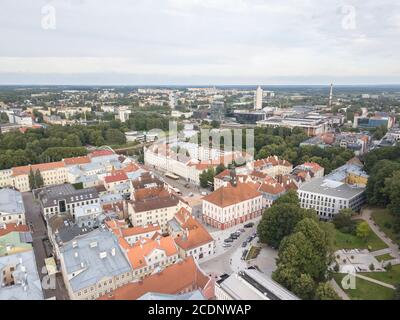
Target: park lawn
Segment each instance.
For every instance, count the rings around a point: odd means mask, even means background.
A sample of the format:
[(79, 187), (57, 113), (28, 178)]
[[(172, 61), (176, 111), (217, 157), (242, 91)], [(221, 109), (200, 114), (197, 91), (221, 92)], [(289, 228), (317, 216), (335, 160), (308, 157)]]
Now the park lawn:
[(396, 266), (392, 266), (392, 270), (384, 272), (382, 272), (360, 273), (360, 274), (389, 284), (394, 285), (400, 284), (400, 265), (394, 265)]
[(382, 256), (377, 256), (375, 257), (379, 262), (386, 261), (394, 259), (394, 257), (393, 257), (388, 253), (389, 254), (380, 255)]
[(344, 233), (336, 229), (335, 238), (335, 246), (336, 250), (345, 249), (368, 249), (368, 247), (371, 247), (371, 250), (374, 251), (386, 248), (388, 247), (371, 229), (371, 233), (368, 238), (364, 240), (356, 236), (356, 235)]
[[(387, 288), (377, 284), (372, 283), (364, 279), (356, 278), (356, 289), (352, 289), (344, 290), (351, 300), (393, 300), (395, 291), (393, 289)], [(334, 274), (333, 276), (338, 285), (341, 287), (341, 282), (343, 278), (347, 274)]]
[(395, 219), (388, 209), (380, 208), (371, 208), (371, 210), (373, 210), (372, 216), (375, 222), (379, 227), (388, 237), (399, 245), (400, 245), (400, 235), (395, 233), (392, 228), (387, 226), (388, 224), (392, 226), (395, 224), (394, 221)]

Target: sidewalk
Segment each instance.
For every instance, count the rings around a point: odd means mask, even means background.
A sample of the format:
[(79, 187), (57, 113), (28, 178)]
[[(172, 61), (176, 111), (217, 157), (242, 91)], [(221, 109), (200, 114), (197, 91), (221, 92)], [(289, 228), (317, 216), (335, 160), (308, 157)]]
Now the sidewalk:
[(330, 282), (330, 283), (332, 287), (341, 298), (343, 300), (351, 300), (342, 288), (341, 289), (340, 284), (339, 286), (333, 278)]
[(390, 253), (394, 258), (395, 259), (400, 259), (400, 253), (398, 245), (395, 243), (389, 238), (387, 236), (384, 232), (380, 230), (378, 226), (374, 224), (374, 221), (371, 215), (373, 210), (369, 209), (363, 209), (361, 214), (359, 217), (367, 222), (370, 227), (373, 231), (383, 242), (387, 244), (391, 252)]
[(360, 278), (373, 283), (389, 288), (395, 290), (395, 288), (394, 286), (378, 280), (371, 278), (358, 274), (356, 274), (356, 277)]

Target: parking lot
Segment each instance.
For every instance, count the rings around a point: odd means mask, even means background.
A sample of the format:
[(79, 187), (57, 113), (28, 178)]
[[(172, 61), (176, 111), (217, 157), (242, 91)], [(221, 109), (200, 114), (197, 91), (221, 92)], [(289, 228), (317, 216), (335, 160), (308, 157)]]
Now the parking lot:
[[(231, 273), (247, 267), (246, 261), (242, 260), (243, 251), (249, 248), (253, 242), (254, 242), (258, 239), (253, 237), (252, 242), (243, 247), (243, 242), (247, 240), (249, 236), (254, 235), (256, 231), (256, 227), (259, 219), (251, 221), (255, 224), (250, 228), (243, 228), (245, 224), (241, 224), (233, 228), (226, 230), (210, 231), (211, 234), (215, 240), (216, 244), (216, 252), (214, 256), (207, 261), (201, 262), (201, 266), (204, 271), (216, 277), (217, 277), (224, 273)], [(244, 229), (244, 232), (240, 232), (240, 236), (232, 242), (227, 243), (231, 246), (227, 247), (225, 240), (229, 238), (231, 234), (241, 230), (239, 229)]]

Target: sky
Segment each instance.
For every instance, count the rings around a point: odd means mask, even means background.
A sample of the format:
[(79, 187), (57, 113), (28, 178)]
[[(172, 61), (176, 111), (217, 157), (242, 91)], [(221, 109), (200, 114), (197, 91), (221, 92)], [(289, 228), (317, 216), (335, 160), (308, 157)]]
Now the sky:
[(149, 85), (207, 85), (330, 84), (400, 84), (400, 0), (184, 0), (0, 0), (0, 84)]

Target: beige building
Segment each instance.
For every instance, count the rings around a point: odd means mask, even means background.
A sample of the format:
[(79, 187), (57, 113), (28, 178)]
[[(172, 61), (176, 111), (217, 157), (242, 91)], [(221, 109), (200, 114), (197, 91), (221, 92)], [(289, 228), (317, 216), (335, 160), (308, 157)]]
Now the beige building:
[(132, 193), (131, 201), (128, 201), (128, 213), (133, 226), (143, 226), (151, 224), (158, 224), (163, 232), (167, 232), (168, 223), (182, 207), (190, 211), (192, 211), (190, 207), (182, 198), (170, 191), (162, 187), (156, 187), (158, 188), (140, 189)]
[(109, 293), (133, 280), (131, 267), (119, 245), (117, 236), (107, 230), (97, 229), (89, 233), (76, 238), (60, 248), (60, 258), (61, 270), (68, 293), (71, 300), (93, 300)]
[(238, 183), (233, 180), (230, 185), (223, 187), (204, 197), (202, 202), (203, 216), (204, 222), (218, 229), (226, 229), (255, 218), (262, 214), (263, 204), (263, 198), (261, 193), (257, 191), (255, 185), (251, 183)]

